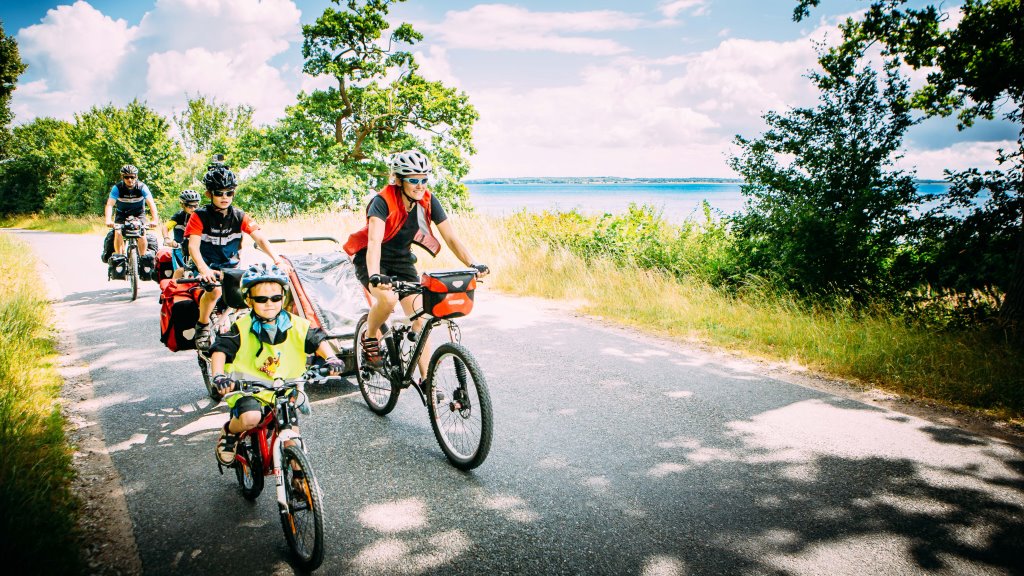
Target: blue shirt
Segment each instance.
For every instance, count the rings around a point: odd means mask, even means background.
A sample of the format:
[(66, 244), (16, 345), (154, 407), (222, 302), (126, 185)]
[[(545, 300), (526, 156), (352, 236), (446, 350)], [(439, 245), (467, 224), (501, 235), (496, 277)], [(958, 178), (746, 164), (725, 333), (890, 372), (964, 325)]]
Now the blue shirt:
[(109, 196), (109, 198), (116, 201), (115, 207), (118, 212), (136, 215), (140, 215), (144, 213), (145, 205), (145, 200), (152, 199), (152, 194), (148, 188), (144, 183), (137, 181), (133, 188), (128, 188), (123, 181), (112, 186)]

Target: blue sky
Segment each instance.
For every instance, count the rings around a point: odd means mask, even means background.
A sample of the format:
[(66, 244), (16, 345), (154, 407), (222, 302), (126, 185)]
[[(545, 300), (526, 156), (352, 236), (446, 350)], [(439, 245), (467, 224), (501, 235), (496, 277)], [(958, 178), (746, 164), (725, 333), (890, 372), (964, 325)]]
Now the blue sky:
[[(473, 134), (478, 150), (470, 177), (534, 176), (731, 177), (726, 161), (735, 150), (731, 142), (736, 133), (753, 138), (764, 129), (762, 114), (815, 103), (816, 93), (803, 75), (815, 65), (813, 42), (838, 38), (834, 24), (867, 4), (852, 0), (827, 0), (801, 24), (790, 20), (796, 0), (596, 0), (495, 2), (412, 0), (393, 7), (393, 21), (408, 21), (427, 36), (413, 48), (424, 75), (464, 90), (482, 115)], [(111, 102), (121, 105), (136, 97), (168, 116), (183, 106), (186, 94), (214, 96), (222, 102), (255, 106), (258, 121), (273, 122), (299, 91), (331, 86), (330, 80), (301, 74), (301, 25), (315, 20), (332, 3), (322, 0), (81, 0), (71, 3), (25, 1), (4, 3), (0, 11), (6, 33), (16, 38), (29, 69), (20, 80), (11, 105), (18, 124), (44, 115), (70, 119), (74, 113)], [(1016, 127), (997, 120), (958, 134), (952, 120), (934, 119), (915, 127), (908, 136), (901, 167), (915, 169), (920, 177), (939, 178), (944, 168), (993, 167), (996, 148), (1010, 145)], [(959, 3), (945, 5), (955, 18)]]

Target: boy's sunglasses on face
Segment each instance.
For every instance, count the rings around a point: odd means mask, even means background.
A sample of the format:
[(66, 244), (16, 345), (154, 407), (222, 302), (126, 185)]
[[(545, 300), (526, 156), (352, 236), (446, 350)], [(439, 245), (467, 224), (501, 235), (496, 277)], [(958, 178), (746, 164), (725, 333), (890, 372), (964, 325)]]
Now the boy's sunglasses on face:
[(197, 204), (184, 204), (185, 209), (186, 208), (197, 209), (199, 205)]
[(284, 296), (283, 294), (279, 294), (271, 296), (249, 296), (255, 303), (264, 304), (268, 302), (279, 302), (283, 300)]
[(225, 189), (223, 190), (217, 190), (211, 192), (213, 196), (217, 197), (221, 197), (225, 196), (232, 197), (236, 191), (233, 189)]
[(422, 178), (405, 178), (404, 180), (409, 183), (413, 185), (426, 184), (428, 183), (428, 177)]

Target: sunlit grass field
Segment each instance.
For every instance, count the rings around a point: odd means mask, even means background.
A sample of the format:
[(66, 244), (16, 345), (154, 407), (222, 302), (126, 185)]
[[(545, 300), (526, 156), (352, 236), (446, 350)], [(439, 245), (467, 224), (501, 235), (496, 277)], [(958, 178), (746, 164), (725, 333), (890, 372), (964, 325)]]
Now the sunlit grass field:
[(28, 246), (6, 234), (0, 234), (0, 274), (5, 279), (0, 285), (0, 556), (8, 573), (78, 574), (79, 562), (75, 525), (77, 502), (69, 489), (72, 477), (71, 453), (64, 436), (64, 421), (59, 403), (62, 381), (53, 367), (55, 352), (51, 312), (35, 270), (35, 262)]
[(7, 228), (19, 228), (33, 230), (43, 230), (61, 233), (88, 234), (105, 233), (107, 229), (102, 217), (52, 216), (27, 215), (0, 217), (0, 227)]

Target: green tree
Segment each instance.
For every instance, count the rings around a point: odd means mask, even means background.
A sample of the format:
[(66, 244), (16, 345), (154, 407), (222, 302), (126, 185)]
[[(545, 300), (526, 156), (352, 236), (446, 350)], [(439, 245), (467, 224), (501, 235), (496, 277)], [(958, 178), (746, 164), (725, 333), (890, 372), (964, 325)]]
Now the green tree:
[(217, 102), (215, 98), (200, 95), (193, 97), (187, 97), (186, 106), (181, 112), (173, 115), (172, 120), (179, 134), (183, 146), (187, 154), (208, 156), (216, 152), (231, 156), (236, 142), (242, 136), (253, 130), (253, 110), (251, 106), (239, 105), (232, 108), (226, 104)]
[[(338, 82), (337, 88), (299, 95), (298, 103), (288, 111), (291, 119), (288, 141), (303, 146), (308, 153), (334, 163), (369, 186), (378, 186), (387, 172), (385, 161), (388, 154), (401, 149), (418, 148), (430, 155), (437, 165), (435, 191), (456, 208), (467, 203), (467, 191), (460, 181), (469, 170), (468, 157), (475, 152), (472, 143), (472, 127), (478, 117), (467, 96), (439, 82), (428, 81), (417, 73), (417, 66), (411, 53), (400, 48), (419, 41), (424, 37), (405, 22), (391, 29), (386, 41), (382, 38), (389, 29), (387, 18), (393, 0), (347, 0), (341, 10), (327, 8), (314, 24), (303, 26), (305, 72), (313, 76), (329, 75)], [(294, 130), (301, 127), (303, 136), (297, 136)]]
[[(943, 27), (944, 14), (933, 4), (919, 9), (905, 8), (906, 0), (873, 0), (866, 13), (842, 24), (844, 42), (822, 58), (822, 64), (862, 54), (868, 46), (878, 43), (885, 54), (897, 57), (915, 69), (928, 68), (927, 83), (915, 92), (912, 99), (913, 106), (933, 116), (957, 115), (960, 129), (970, 126), (978, 118), (992, 119), (999, 110), (1005, 110), (1004, 117), (1020, 125), (1024, 122), (1024, 3), (1020, 0), (966, 0), (961, 9), (961, 19), (955, 26)], [(982, 254), (993, 264), (975, 271), (983, 273), (960, 286), (978, 287), (995, 284), (1006, 293), (999, 313), (1002, 323), (1012, 329), (1024, 328), (1024, 199), (1019, 177), (1024, 161), (1024, 129), (1023, 125), (1016, 150), (1000, 150), (998, 160), (1005, 169), (981, 178), (975, 170), (951, 177), (955, 189), (945, 207), (947, 214), (968, 201), (970, 218), (955, 221), (943, 220), (949, 226), (963, 226), (961, 230), (947, 231), (946, 237), (971, 244), (962, 254), (974, 254), (957, 263), (963, 272), (973, 267), (966, 259)], [(798, 21), (807, 17), (811, 8), (819, 5), (821, 0), (799, 0), (793, 16)], [(981, 230), (1001, 230), (1000, 239), (1010, 238), (1013, 247), (1008, 250), (1002, 241), (991, 242)], [(984, 270), (1009, 270), (1008, 274), (997, 277), (983, 274)], [(982, 201), (986, 193), (993, 200)]]
[(9, 126), (13, 118), (10, 108), (10, 99), (15, 88), (18, 77), (28, 68), (21, 60), (17, 44), (14, 38), (7, 36), (4, 31), (2, 20), (0, 20), (0, 159), (8, 158), (8, 142), (10, 138)]
[[(32, 213), (44, 210), (68, 183), (77, 168), (88, 161), (80, 147), (75, 143), (73, 135), (74, 127), (71, 123), (50, 118), (38, 118), (31, 122), (15, 128), (9, 146), (10, 157), (0, 165), (0, 214)], [(70, 208), (68, 212), (77, 212), (79, 208)]]
[(71, 191), (73, 195), (86, 193), (95, 194), (95, 201), (89, 211), (101, 211), (110, 186), (120, 179), (119, 170), (123, 164), (134, 164), (139, 168), (141, 180), (148, 185), (158, 203), (177, 200), (176, 168), (183, 160), (182, 150), (170, 135), (170, 125), (165, 118), (136, 100), (121, 108), (110, 105), (100, 108), (95, 106), (88, 112), (75, 115), (75, 140), (88, 156), (94, 159), (99, 181), (104, 182), (100, 189)]
[[(738, 136), (735, 141), (743, 151), (729, 163), (746, 181), (741, 189), (746, 199), (745, 211), (734, 217), (738, 259), (747, 270), (770, 277), (799, 293), (816, 296), (838, 294), (862, 302), (880, 296), (889, 297), (904, 287), (896, 285), (900, 238), (908, 234), (910, 210), (918, 200), (912, 176), (892, 168), (904, 133), (913, 123), (906, 104), (907, 86), (894, 67), (888, 67), (880, 93), (878, 73), (867, 67), (848, 75), (809, 74), (822, 93), (817, 107), (795, 109), (784, 115), (770, 112), (764, 117), (769, 129), (755, 141)], [(852, 70), (852, 64), (845, 62), (845, 70)]]

